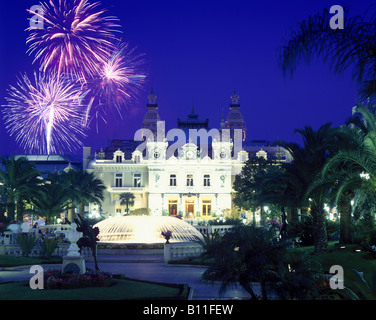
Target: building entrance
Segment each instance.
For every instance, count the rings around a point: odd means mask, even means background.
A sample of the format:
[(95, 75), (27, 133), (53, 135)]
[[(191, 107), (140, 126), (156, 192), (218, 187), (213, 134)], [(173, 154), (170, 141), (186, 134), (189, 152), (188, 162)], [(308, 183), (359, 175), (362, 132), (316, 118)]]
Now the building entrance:
[(194, 217), (195, 209), (195, 200), (191, 199), (186, 199), (185, 202), (185, 216), (186, 218), (190, 217)]
[(168, 207), (169, 215), (172, 216), (176, 216), (178, 213), (178, 200), (172, 199), (168, 201)]

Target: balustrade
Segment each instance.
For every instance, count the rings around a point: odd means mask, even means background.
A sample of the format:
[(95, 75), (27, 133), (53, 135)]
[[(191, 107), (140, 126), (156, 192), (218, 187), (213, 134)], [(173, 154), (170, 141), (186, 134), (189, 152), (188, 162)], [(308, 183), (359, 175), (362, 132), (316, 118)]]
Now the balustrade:
[[(17, 234), (20, 234), (20, 232), (4, 231), (2, 236), (0, 236), (0, 254), (13, 255), (17, 256), (21, 256), (23, 253), (17, 242), (15, 238)], [(47, 225), (43, 226), (39, 226), (36, 228), (30, 228), (29, 233), (44, 235), (46, 237), (54, 237), (59, 236), (63, 234), (62, 240), (66, 239), (66, 233), (70, 231), (71, 229), (70, 225)], [(57, 246), (52, 255), (62, 257), (66, 255), (70, 244), (69, 242), (60, 242)], [(37, 241), (29, 256), (42, 256), (42, 249)], [(91, 250), (88, 248), (83, 248), (81, 251), (81, 256), (87, 257), (91, 255)]]
[(175, 260), (180, 260), (180, 259), (196, 257), (200, 256), (203, 251), (203, 250), (200, 244), (192, 242), (187, 242), (189, 243), (169, 243), (164, 245), (164, 261), (167, 262)]

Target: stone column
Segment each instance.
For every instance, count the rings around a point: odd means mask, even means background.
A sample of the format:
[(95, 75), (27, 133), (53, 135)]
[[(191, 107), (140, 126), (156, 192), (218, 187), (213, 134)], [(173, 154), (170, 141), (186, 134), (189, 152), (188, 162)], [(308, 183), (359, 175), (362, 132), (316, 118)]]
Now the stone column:
[(183, 199), (183, 195), (181, 194), (179, 194), (179, 200), (178, 213), (177, 213), (178, 215), (181, 211), (183, 216), (184, 214), (184, 208)]
[(216, 193), (215, 196), (215, 211), (218, 217), (218, 215), (221, 215), (222, 217), (222, 213), (219, 209), (218, 200), (218, 193)]
[(196, 197), (197, 200), (197, 204), (195, 208), (194, 217), (196, 217), (196, 212), (199, 211), (202, 216), (202, 206), (200, 194), (197, 194)]
[(164, 199), (164, 195), (162, 192), (161, 197), (161, 215), (163, 215), (164, 209), (164, 201), (165, 203)]

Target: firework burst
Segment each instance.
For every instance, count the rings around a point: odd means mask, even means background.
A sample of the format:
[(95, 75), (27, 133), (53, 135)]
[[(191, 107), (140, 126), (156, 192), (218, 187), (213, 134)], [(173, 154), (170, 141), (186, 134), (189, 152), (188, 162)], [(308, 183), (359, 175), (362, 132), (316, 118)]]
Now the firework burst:
[(113, 49), (113, 42), (116, 38), (114, 32), (119, 25), (116, 23), (117, 18), (109, 16), (104, 16), (105, 10), (100, 10), (98, 2), (91, 4), (86, 0), (74, 0), (70, 1), (58, 0), (51, 0), (47, 3), (41, 3), (43, 14), (34, 13), (43, 21), (44, 28), (38, 29), (31, 27), (27, 29), (31, 33), (26, 42), (29, 46), (28, 52), (35, 55), (34, 62), (39, 61), (41, 70), (44, 71), (51, 69), (57, 71), (58, 75), (65, 73), (72, 73), (81, 76), (90, 76), (95, 74), (97, 64), (106, 61), (109, 57), (108, 53)]
[(98, 71), (96, 76), (89, 79), (84, 78), (82, 87), (84, 99), (87, 105), (83, 125), (86, 127), (91, 120), (101, 118), (106, 122), (106, 117), (115, 110), (118, 116), (122, 117), (122, 108), (124, 107), (137, 96), (145, 80), (146, 76), (145, 72), (140, 70), (143, 63), (142, 55), (135, 53), (135, 48), (130, 49), (128, 45), (117, 45), (115, 51), (113, 51), (109, 60), (98, 65)]
[(21, 75), (17, 83), (17, 87), (11, 86), (8, 90), (9, 95), (5, 98), (8, 103), (3, 106), (3, 113), (7, 130), (11, 136), (15, 136), (16, 140), (25, 151), (31, 153), (49, 154), (62, 152), (66, 149), (73, 150), (82, 145), (80, 141), (85, 135), (81, 126), (82, 112), (83, 108), (80, 103), (80, 86), (73, 82), (64, 80), (55, 73), (34, 73), (34, 81), (30, 80), (26, 74)]

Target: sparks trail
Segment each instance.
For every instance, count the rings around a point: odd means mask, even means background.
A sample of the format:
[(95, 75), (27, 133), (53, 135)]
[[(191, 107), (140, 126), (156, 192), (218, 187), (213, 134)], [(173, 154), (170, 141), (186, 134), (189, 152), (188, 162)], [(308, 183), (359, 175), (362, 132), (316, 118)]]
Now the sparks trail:
[(54, 73), (34, 73), (34, 77), (33, 81), (24, 73), (18, 79), (17, 86), (11, 86), (6, 97), (7, 104), (3, 106), (2, 112), (5, 120), (6, 128), (12, 137), (14, 134), (16, 140), (26, 152), (33, 153), (49, 154), (62, 152), (64, 149), (73, 150), (82, 145), (80, 139), (85, 136), (80, 124), (83, 112), (83, 108), (80, 102), (80, 87), (75, 83)]
[(122, 117), (122, 109), (137, 96), (146, 78), (146, 73), (141, 70), (143, 63), (143, 54), (135, 54), (135, 48), (131, 48), (126, 44), (118, 44), (112, 52), (108, 60), (98, 64), (98, 71), (94, 77), (81, 79), (82, 85), (83, 99), (87, 105), (83, 122), (83, 126), (88, 126), (92, 120), (101, 118), (106, 123), (106, 116), (115, 111), (116, 115)]
[(25, 73), (19, 77), (16, 86), (10, 86), (6, 99), (7, 104), (3, 105), (2, 111), (8, 133), (13, 136), (25, 151), (31, 153), (59, 153), (65, 150), (71, 151), (82, 145), (81, 139), (85, 136), (84, 132), (92, 119), (100, 117), (106, 122), (109, 112), (115, 110), (121, 115), (121, 108), (135, 97), (144, 82), (145, 73), (138, 71), (142, 61), (135, 53), (116, 36), (118, 18), (105, 15), (106, 10), (100, 8), (99, 2), (91, 4), (86, 0), (52, 0), (41, 4), (38, 12), (28, 11), (42, 21), (43, 28), (35, 28), (31, 26), (27, 29), (30, 33), (27, 42), (29, 47), (27, 53), (35, 55), (33, 63), (39, 62), (39, 72), (35, 72), (32, 81)]
[(30, 35), (27, 40), (29, 47), (28, 52), (35, 55), (33, 63), (39, 61), (42, 72), (51, 69), (57, 71), (58, 75), (62, 73), (73, 73), (77, 75), (85, 77), (94, 75), (98, 63), (102, 63), (108, 60), (110, 51), (114, 48), (113, 43), (117, 38), (114, 32), (119, 25), (117, 23), (118, 19), (111, 16), (104, 16), (105, 10), (99, 8), (99, 2), (91, 4), (86, 0), (58, 1), (52, 0), (47, 3), (41, 3), (43, 14), (28, 11), (37, 16), (43, 21), (44, 28), (40, 29), (29, 27)]

